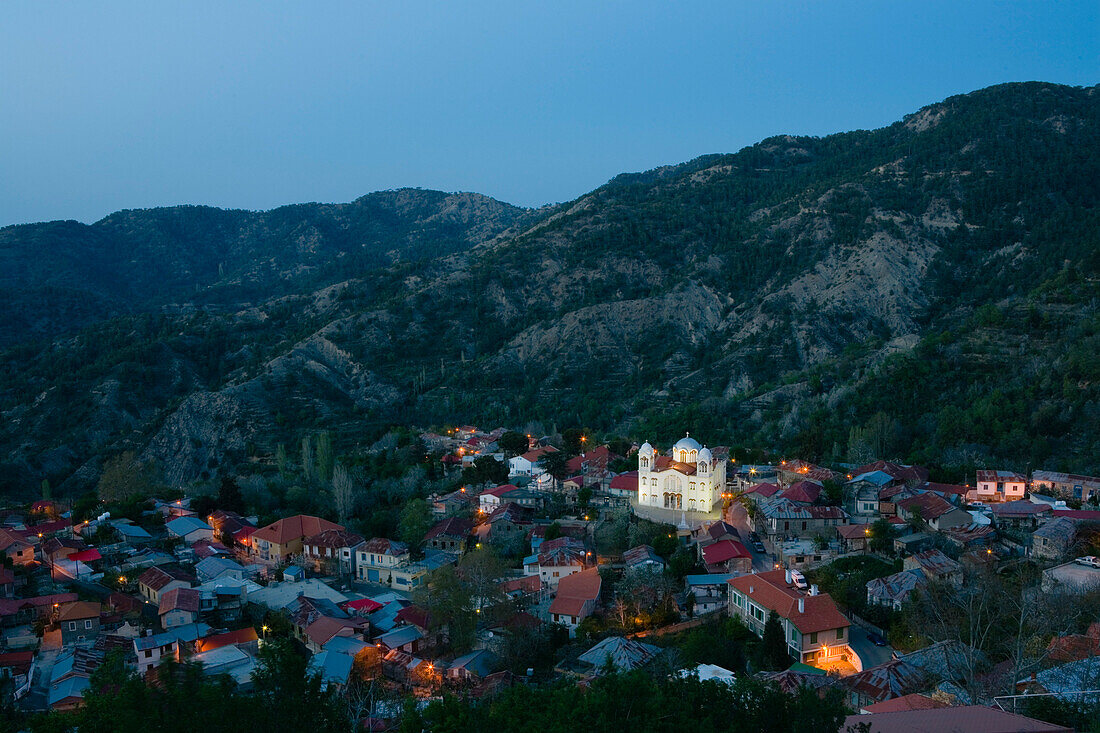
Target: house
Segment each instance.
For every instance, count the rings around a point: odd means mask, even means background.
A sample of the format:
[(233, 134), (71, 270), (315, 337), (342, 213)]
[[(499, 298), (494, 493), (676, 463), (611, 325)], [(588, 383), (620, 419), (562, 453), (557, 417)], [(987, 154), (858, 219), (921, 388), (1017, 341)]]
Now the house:
[(123, 542), (133, 546), (144, 544), (149, 542), (153, 539), (151, 534), (143, 528), (128, 520), (113, 520), (111, 524)]
[(636, 501), (638, 492), (638, 470), (631, 471), (619, 474), (612, 478), (609, 484), (608, 491), (610, 496)]
[(530, 476), (535, 477), (545, 473), (544, 469), (539, 465), (539, 460), (545, 455), (558, 452), (553, 446), (543, 446), (527, 452), (519, 456), (509, 459), (509, 476)]
[(431, 498), (433, 516), (446, 517), (466, 512), (478, 504), (478, 497), (472, 492), (468, 492), (465, 486), (457, 490), (441, 496), (436, 495)]
[(922, 466), (901, 464), (884, 460), (880, 460), (858, 467), (853, 471), (853, 476), (880, 471), (890, 476), (895, 482), (913, 485), (925, 482), (929, 479), (929, 470)]
[(871, 526), (867, 524), (850, 524), (836, 526), (837, 536), (843, 553), (864, 553), (868, 551), (871, 531)]
[(509, 539), (525, 535), (530, 524), (529, 513), (516, 503), (507, 503), (494, 510), (489, 516), (486, 521), (489, 539)]
[(1053, 507), (1047, 504), (1041, 504), (1023, 500), (1018, 500), (998, 504), (992, 507), (992, 512), (998, 527), (1020, 529), (1031, 531), (1038, 527), (1040, 523), (1053, 516)]
[(730, 580), (730, 614), (738, 617), (761, 637), (770, 612), (775, 611), (782, 624), (790, 655), (798, 661), (820, 667), (841, 660), (858, 660), (848, 645), (850, 623), (828, 594), (801, 591), (794, 584), (790, 571), (777, 570), (756, 574), (743, 575)]
[(856, 709), (923, 690), (932, 683), (926, 672), (920, 668), (901, 659), (892, 659), (887, 662), (864, 670), (841, 680), (842, 685), (849, 690), (849, 705)]
[(180, 660), (180, 643), (177, 635), (170, 632), (165, 632), (135, 638), (132, 643), (136, 661), (137, 673), (142, 677), (151, 669), (159, 665), (161, 661), (165, 659)]
[(493, 671), (497, 665), (497, 659), (492, 652), (483, 649), (471, 652), (455, 659), (447, 668), (446, 677), (450, 679), (469, 681), (474, 681), (488, 677)]
[(1100, 478), (1066, 473), (1036, 470), (1032, 473), (1031, 482), (1033, 491), (1049, 491), (1064, 499), (1075, 499), (1085, 502), (1100, 494)]
[(10, 679), (12, 683), (12, 697), (17, 700), (30, 690), (35, 670), (35, 651), (21, 651), (0, 653), (0, 679)]
[(1100, 656), (1100, 622), (1093, 622), (1089, 626), (1086, 634), (1069, 634), (1052, 638), (1048, 645), (1047, 659), (1053, 662), (1065, 663)]
[(76, 601), (60, 606), (57, 615), (57, 620), (61, 632), (62, 646), (68, 646), (93, 641), (100, 631), (100, 622), (101, 608), (100, 603)]
[(775, 542), (775, 550), (781, 565), (788, 569), (808, 569), (830, 560), (833, 554), (833, 548), (827, 545), (821, 546), (817, 540), (795, 538)]
[(1075, 522), (1067, 517), (1055, 517), (1041, 526), (1032, 533), (1031, 555), (1037, 559), (1056, 560), (1061, 560), (1069, 553), (1076, 539), (1077, 529)]
[(252, 532), (250, 539), (253, 554), (259, 559), (270, 562), (281, 563), (302, 552), (304, 540), (330, 529), (344, 530), (342, 526), (318, 517), (301, 514), (279, 520)]
[(248, 592), (247, 598), (248, 602), (276, 611), (285, 608), (299, 597), (304, 596), (327, 599), (337, 604), (351, 600), (347, 597), (314, 577), (297, 583), (288, 583), (272, 584)]
[(765, 482), (761, 482), (751, 486), (744, 491), (742, 495), (755, 503), (759, 504), (773, 497), (781, 491), (779, 484)]
[(138, 586), (141, 596), (147, 601), (159, 606), (163, 594), (174, 588), (190, 588), (195, 580), (191, 575), (175, 566), (157, 566), (149, 568), (138, 577)]
[(180, 517), (167, 522), (165, 526), (169, 536), (181, 539), (188, 545), (201, 540), (213, 541), (213, 528), (196, 517)]
[(199, 615), (201, 594), (197, 589), (177, 587), (162, 594), (158, 610), (162, 628), (167, 629), (196, 622)]
[(572, 537), (564, 536), (552, 540), (544, 541), (540, 546), (537, 556), (538, 572), (541, 582), (546, 586), (552, 589), (557, 587), (561, 579), (585, 569), (587, 554), (583, 542)]
[(850, 524), (850, 518), (842, 508), (831, 506), (802, 506), (780, 496), (761, 505), (760, 529), (771, 538), (780, 537), (813, 537), (817, 535), (830, 536), (835, 532), (835, 527)]
[(46, 702), (49, 708), (55, 711), (65, 711), (74, 709), (83, 703), (82, 695), (90, 686), (89, 677), (103, 662), (104, 652), (82, 647), (63, 651), (57, 658), (49, 674), (49, 686), (46, 697)]
[(212, 556), (199, 561), (195, 566), (196, 573), (200, 582), (206, 582), (222, 578), (244, 579), (246, 573), (245, 568), (235, 561), (225, 557)]
[(24, 536), (14, 529), (2, 528), (0, 532), (0, 551), (16, 565), (29, 565), (35, 561), (35, 551), (36, 545), (34, 541)]
[(466, 518), (451, 516), (434, 525), (425, 535), (426, 547), (440, 551), (452, 552), (461, 554), (465, 549), (473, 525), (472, 521)]
[(364, 542), (364, 537), (342, 529), (328, 529), (303, 540), (303, 549), (302, 558), (315, 572), (323, 574), (352, 574), (355, 569), (355, 552)]
[(898, 516), (909, 523), (918, 519), (934, 531), (942, 531), (954, 527), (966, 525), (973, 521), (971, 515), (966, 511), (957, 507), (935, 493), (927, 492), (899, 500), (896, 504)]
[(850, 715), (844, 721), (841, 730), (856, 730), (865, 725), (867, 733), (939, 733), (943, 731), (967, 731), (989, 733), (1071, 733), (1071, 729), (982, 705), (969, 705), (940, 708), (902, 710)]
[(685, 576), (685, 584), (687, 592), (694, 598), (694, 612), (696, 616), (727, 608), (729, 599), (728, 582), (731, 578), (736, 577), (734, 573), (716, 574), (709, 574)]
[(924, 585), (927, 581), (926, 574), (919, 568), (905, 570), (885, 577), (873, 579), (866, 583), (867, 603), (871, 605), (878, 605), (900, 610), (903, 604), (907, 601), (914, 590)]
[(665, 566), (665, 562), (656, 552), (653, 547), (646, 545), (639, 545), (639, 546), (631, 548), (623, 553), (622, 560), (623, 564), (626, 569), (631, 569), (647, 567), (663, 570)]
[(548, 610), (551, 621), (567, 626), (570, 638), (574, 637), (576, 628), (582, 620), (594, 612), (601, 591), (602, 580), (596, 567), (562, 577), (557, 586), (557, 593)]
[(968, 492), (967, 497), (968, 501), (980, 501), (986, 503), (996, 503), (1024, 499), (1028, 479), (1022, 475), (1011, 471), (995, 470), (978, 470), (976, 474), (976, 488)]
[[(1073, 701), (1081, 698), (1075, 693), (1096, 691), (1100, 682), (1100, 657), (1092, 657), (1048, 668), (1036, 673), (1029, 679), (1017, 681), (1017, 691), (1024, 692), (1048, 694)], [(1095, 695), (1090, 695), (1084, 699), (1095, 699)]]
[(933, 543), (934, 539), (933, 534), (926, 532), (920, 532), (916, 533), (910, 533), (894, 538), (894, 548), (895, 552), (903, 556), (909, 555), (920, 551), (927, 548)]
[(513, 484), (505, 484), (483, 490), (478, 496), (479, 511), (484, 514), (490, 514), (497, 508), (507, 501), (504, 497), (514, 492), (519, 492), (520, 488)]
[(724, 539), (713, 543), (703, 548), (703, 560), (708, 573), (747, 573), (752, 571), (752, 556), (740, 541)]
[(858, 517), (870, 518), (878, 516), (879, 510), (879, 494), (883, 489), (896, 484), (896, 479), (884, 471), (875, 470), (861, 473), (846, 482), (845, 487), (845, 493), (850, 499), (853, 514)]
[(356, 547), (356, 577), (361, 580), (388, 585), (392, 583), (392, 577), (395, 569), (406, 566), (410, 563), (410, 557), (408, 545), (385, 538), (374, 538)]
[(346, 688), (350, 678), (354, 664), (354, 658), (349, 655), (333, 651), (321, 651), (313, 656), (310, 660), (307, 669), (307, 674), (320, 674), (322, 688), (340, 690)]
[(589, 666), (592, 674), (599, 675), (606, 671), (628, 672), (643, 667), (655, 659), (661, 653), (661, 648), (650, 644), (617, 636), (610, 636), (605, 638), (579, 656), (578, 661)]
[(903, 564), (903, 570), (910, 570), (920, 569), (926, 578), (941, 580), (958, 584), (962, 579), (962, 566), (956, 561), (946, 555), (938, 549), (929, 549), (914, 554), (904, 559)]
[(823, 489), (822, 485), (813, 481), (803, 480), (791, 485), (778, 496), (794, 503), (808, 506), (814, 504), (818, 499)]

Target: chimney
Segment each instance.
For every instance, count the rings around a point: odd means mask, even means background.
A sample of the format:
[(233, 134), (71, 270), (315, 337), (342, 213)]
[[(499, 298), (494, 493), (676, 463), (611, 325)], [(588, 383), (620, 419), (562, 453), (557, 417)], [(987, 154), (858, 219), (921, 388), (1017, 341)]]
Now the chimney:
[(802, 597), (798, 597), (798, 612), (801, 614), (805, 613), (805, 602), (804, 604), (805, 599)]
[(785, 572), (785, 581), (788, 585), (792, 584), (792, 576), (791, 571), (792, 570), (788, 569)]
[(749, 587), (749, 594), (751, 595), (754, 591), (754, 587), (755, 586), (751, 585)]
[(818, 587), (816, 584), (812, 584), (809, 591), (809, 595), (814, 596), (818, 595)]

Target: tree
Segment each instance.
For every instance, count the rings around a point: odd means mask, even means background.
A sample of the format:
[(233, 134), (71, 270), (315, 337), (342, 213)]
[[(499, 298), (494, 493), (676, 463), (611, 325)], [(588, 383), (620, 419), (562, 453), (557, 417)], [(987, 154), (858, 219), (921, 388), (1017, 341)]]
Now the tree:
[(760, 649), (760, 659), (762, 668), (769, 670), (783, 670), (789, 667), (791, 663), (791, 658), (788, 651), (788, 646), (785, 639), (784, 632), (777, 613), (773, 610), (769, 614), (764, 629)]
[(301, 439), (301, 466), (303, 474), (307, 481), (312, 480), (315, 471), (314, 456), (311, 436), (307, 435)]
[(500, 448), (508, 455), (515, 456), (527, 452), (529, 444), (528, 438), (522, 433), (511, 431), (503, 433), (498, 442)]
[(402, 510), (398, 524), (398, 537), (412, 547), (419, 546), (427, 532), (431, 528), (433, 521), (431, 506), (423, 499), (417, 498), (409, 501)]
[(245, 504), (241, 490), (234, 476), (223, 476), (220, 481), (217, 500), (217, 508), (227, 511), (241, 513), (245, 511)]
[(358, 494), (355, 484), (349, 471), (343, 464), (339, 464), (334, 468), (332, 482), (334, 503), (336, 508), (340, 523), (345, 524), (347, 520), (355, 511), (358, 500)]
[(571, 455), (577, 455), (583, 452), (585, 440), (585, 434), (583, 430), (575, 428), (570, 428), (563, 431), (562, 438), (564, 450)]
[(150, 495), (154, 488), (154, 471), (151, 464), (139, 461), (134, 452), (128, 451), (106, 460), (97, 487), (97, 492), (100, 499), (107, 502), (121, 502), (136, 497), (144, 497)]
[(331, 479), (334, 462), (334, 454), (331, 433), (327, 430), (319, 433), (317, 437), (316, 458), (316, 465), (317, 477), (321, 482), (326, 482)]
[(562, 536), (562, 527), (559, 521), (553, 521), (547, 528), (544, 534), (544, 541), (556, 539)]
[(483, 546), (467, 554), (459, 561), (459, 570), (472, 592), (476, 606), (476, 612), (481, 613), (484, 609), (495, 606), (504, 599), (499, 587), (500, 579), (506, 570), (504, 564), (490, 547)]
[(454, 567), (447, 565), (433, 571), (428, 575), (426, 581), (414, 594), (414, 601), (428, 612), (430, 625), (433, 631), (443, 631), (453, 652), (464, 652), (473, 644), (477, 623), (474, 596), (469, 584), (459, 577)]
[(496, 460), (491, 456), (482, 456), (474, 460), (473, 466), (462, 469), (462, 482), (474, 485), (490, 483), (498, 485), (508, 481), (508, 469), (506, 465)]
[(893, 527), (889, 521), (884, 519), (878, 519), (870, 526), (870, 534), (869, 547), (872, 552), (883, 554), (891, 554), (893, 549), (894, 532)]
[(538, 460), (538, 466), (555, 479), (560, 481), (566, 478), (567, 470), (567, 459), (565, 454), (560, 451), (554, 451), (543, 454)]

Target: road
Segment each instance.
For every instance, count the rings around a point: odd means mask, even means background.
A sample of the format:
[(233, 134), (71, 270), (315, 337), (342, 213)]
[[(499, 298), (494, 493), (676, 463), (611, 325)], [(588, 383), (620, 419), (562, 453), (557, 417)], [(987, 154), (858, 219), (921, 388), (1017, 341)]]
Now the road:
[(878, 647), (868, 640), (866, 630), (859, 626), (852, 624), (849, 631), (849, 646), (860, 658), (863, 670), (890, 661), (894, 651), (890, 646)]
[(734, 502), (726, 513), (726, 521), (737, 529), (741, 542), (751, 554), (753, 567), (758, 573), (775, 569), (776, 558), (772, 555), (757, 553), (749, 541), (749, 536), (752, 531), (749, 525), (749, 519), (745, 508), (738, 502)]

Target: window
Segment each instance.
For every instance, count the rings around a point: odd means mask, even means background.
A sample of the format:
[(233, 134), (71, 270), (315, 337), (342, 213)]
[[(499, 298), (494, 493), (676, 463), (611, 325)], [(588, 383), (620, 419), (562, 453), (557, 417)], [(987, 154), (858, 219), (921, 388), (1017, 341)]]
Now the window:
[(843, 627), (836, 629), (836, 640), (843, 640), (845, 636), (845, 629)]
[(75, 621), (69, 621), (68, 626), (70, 631), (75, 631), (77, 627), (77, 625)]
[(145, 650), (144, 653), (144, 658), (149, 659), (152, 657), (152, 650)]
[(92, 627), (92, 621), (89, 619), (84, 621), (84, 628), (87, 629), (91, 629)]
[(818, 632), (814, 632), (810, 634), (810, 644), (817, 644), (818, 642)]

